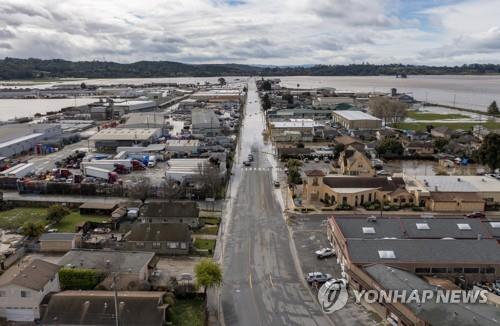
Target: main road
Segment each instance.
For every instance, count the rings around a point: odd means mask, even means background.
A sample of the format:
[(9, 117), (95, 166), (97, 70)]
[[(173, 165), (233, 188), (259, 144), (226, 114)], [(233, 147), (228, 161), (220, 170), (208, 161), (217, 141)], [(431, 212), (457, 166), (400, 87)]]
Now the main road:
[[(223, 286), (220, 291), (220, 305), (222, 320), (226, 326), (237, 325), (331, 325), (330, 320), (326, 317), (302, 280), (297, 261), (294, 257), (295, 252), (283, 214), (283, 208), (280, 190), (274, 188), (272, 183), (276, 175), (276, 165), (271, 145), (264, 142), (262, 134), (265, 127), (265, 120), (261, 109), (254, 78), (248, 81), (248, 96), (230, 188), (230, 198), (227, 205), (223, 229), (221, 257), (224, 274)], [(251, 167), (243, 167), (242, 163), (251, 151), (256, 158)]]

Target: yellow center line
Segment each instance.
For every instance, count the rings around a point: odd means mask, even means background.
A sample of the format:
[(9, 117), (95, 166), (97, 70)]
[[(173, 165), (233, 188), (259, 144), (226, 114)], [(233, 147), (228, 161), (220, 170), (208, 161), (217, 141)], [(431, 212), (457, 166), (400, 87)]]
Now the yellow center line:
[(271, 275), (269, 275), (269, 279), (272, 287), (274, 287), (274, 285)]
[(249, 283), (251, 289), (253, 287), (252, 282), (252, 276), (250, 272), (249, 277)]

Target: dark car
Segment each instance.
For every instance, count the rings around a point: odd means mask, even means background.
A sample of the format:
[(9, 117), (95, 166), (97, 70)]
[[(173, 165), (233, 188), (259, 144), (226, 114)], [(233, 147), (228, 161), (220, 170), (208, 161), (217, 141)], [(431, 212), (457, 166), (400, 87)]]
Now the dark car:
[(474, 212), (472, 213), (464, 215), (469, 218), (485, 218), (485, 214), (481, 212)]

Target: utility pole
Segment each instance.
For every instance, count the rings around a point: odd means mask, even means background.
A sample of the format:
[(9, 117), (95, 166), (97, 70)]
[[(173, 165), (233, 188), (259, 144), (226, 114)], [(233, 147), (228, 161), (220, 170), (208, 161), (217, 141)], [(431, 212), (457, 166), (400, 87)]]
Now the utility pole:
[(115, 312), (115, 325), (118, 326), (119, 326), (119, 315), (118, 302), (118, 298), (116, 282), (117, 275), (114, 272), (113, 279), (114, 296)]

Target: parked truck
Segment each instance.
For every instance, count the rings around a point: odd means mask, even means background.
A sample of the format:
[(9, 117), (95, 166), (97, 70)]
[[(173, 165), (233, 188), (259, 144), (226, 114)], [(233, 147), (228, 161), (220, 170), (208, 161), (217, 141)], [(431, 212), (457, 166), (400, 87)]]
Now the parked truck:
[(115, 172), (109, 171), (105, 169), (89, 166), (84, 168), (83, 172), (85, 176), (88, 176), (100, 179), (105, 180), (109, 183), (113, 183), (117, 181), (118, 179), (118, 174)]
[(2, 171), (2, 175), (10, 177), (22, 178), (29, 174), (33, 173), (36, 167), (33, 163), (22, 163), (14, 166), (6, 170)]

